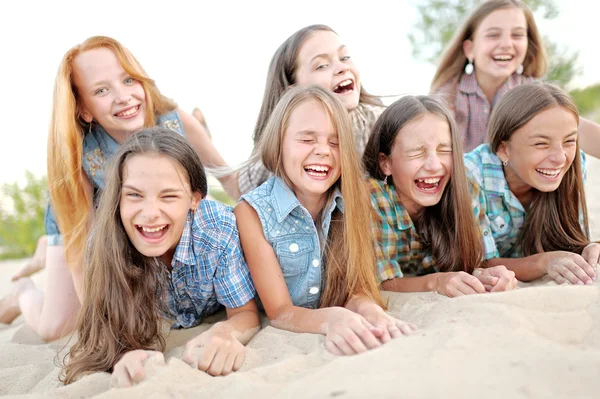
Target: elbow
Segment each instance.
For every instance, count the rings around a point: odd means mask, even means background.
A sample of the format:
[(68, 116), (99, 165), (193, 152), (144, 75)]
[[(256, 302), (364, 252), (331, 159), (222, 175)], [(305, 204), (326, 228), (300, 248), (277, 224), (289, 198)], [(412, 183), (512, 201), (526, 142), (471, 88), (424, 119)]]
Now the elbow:
[(75, 326), (73, 321), (69, 320), (57, 320), (59, 321), (45, 322), (39, 324), (37, 332), (41, 339), (46, 342), (51, 342), (59, 339), (69, 334), (73, 331)]

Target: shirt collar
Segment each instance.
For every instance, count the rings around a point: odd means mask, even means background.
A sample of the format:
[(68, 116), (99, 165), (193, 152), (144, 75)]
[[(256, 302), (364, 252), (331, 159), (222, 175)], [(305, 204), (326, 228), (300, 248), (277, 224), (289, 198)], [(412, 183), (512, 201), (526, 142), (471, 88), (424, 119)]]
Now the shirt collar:
[[(483, 92), (476, 79), (475, 73), (469, 75), (467, 74), (462, 74), (459, 83), (458, 87), (461, 92), (468, 94), (479, 94), (482, 98), (486, 98)], [(496, 94), (495, 99), (500, 97), (511, 89), (517, 86), (521, 83), (521, 76), (514, 72), (498, 89)]]
[[(293, 192), (280, 177), (276, 175), (272, 192), (274, 211), (278, 221), (280, 224), (296, 207), (303, 207)], [(336, 186), (332, 202), (328, 210), (331, 214), (336, 207), (343, 213), (343, 199), (340, 190)]]
[[(489, 143), (481, 146), (480, 156), (483, 166), (483, 179), (486, 192), (495, 194), (495, 195), (503, 197), (505, 202), (509, 205), (520, 210), (525, 211), (522, 205), (511, 191), (504, 175), (502, 162), (496, 154), (492, 153)], [(499, 170), (501, 173), (494, 173), (494, 170)]]
[(180, 240), (177, 246), (173, 257), (172, 266), (175, 266), (175, 260), (186, 265), (192, 265), (196, 264), (196, 257), (192, 247), (194, 237), (193, 231), (193, 227), (196, 222), (196, 215), (200, 213), (200, 209), (199, 208), (194, 212), (189, 211), (187, 217)]
[(388, 192), (388, 196), (392, 199), (393, 206), (395, 207), (396, 221), (400, 230), (408, 230), (414, 228), (414, 225), (410, 216), (408, 212), (405, 207), (401, 204), (399, 196), (397, 191), (393, 185), (387, 185), (387, 184), (382, 187)]

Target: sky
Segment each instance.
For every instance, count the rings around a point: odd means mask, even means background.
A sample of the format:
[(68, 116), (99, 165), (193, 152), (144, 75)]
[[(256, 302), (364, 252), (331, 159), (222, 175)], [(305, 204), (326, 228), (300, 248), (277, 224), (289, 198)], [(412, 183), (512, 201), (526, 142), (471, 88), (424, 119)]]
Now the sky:
[[(305, 26), (317, 23), (330, 25), (339, 34), (359, 68), (363, 84), (370, 93), (381, 95), (426, 94), (435, 69), (434, 65), (413, 60), (407, 34), (415, 27), (417, 0), (393, 0), (343, 1), (309, 0), (197, 1), (165, 0), (37, 1), (20, 0), (0, 2), (0, 41), (1, 117), (5, 125), (0, 142), (0, 183), (22, 181), (27, 169), (38, 175), (46, 174), (46, 144), (55, 74), (64, 52), (92, 35), (109, 35), (126, 46), (140, 62), (163, 94), (175, 100), (181, 109), (190, 112), (197, 106), (204, 112), (216, 146), (227, 161), (234, 165), (245, 160), (252, 150), (252, 132), (260, 106), (269, 62), (277, 47), (292, 33)], [(587, 0), (558, 0), (559, 16), (553, 21), (538, 21), (540, 30), (558, 44), (579, 52), (579, 62), (582, 72), (573, 82), (573, 87), (582, 87), (600, 82), (599, 54), (596, 35), (593, 31), (600, 6)]]

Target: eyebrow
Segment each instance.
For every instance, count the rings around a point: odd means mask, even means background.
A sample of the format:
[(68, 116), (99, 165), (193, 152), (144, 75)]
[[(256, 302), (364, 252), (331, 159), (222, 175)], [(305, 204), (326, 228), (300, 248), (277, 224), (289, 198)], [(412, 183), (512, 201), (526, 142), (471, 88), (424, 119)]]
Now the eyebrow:
[[(329, 56), (329, 54), (325, 53), (321, 53), (321, 54), (316, 55), (310, 59), (311, 64), (315, 59), (320, 58), (328, 58)], [(337, 49), (337, 52), (339, 52), (347, 46), (343, 44)]]
[[(484, 31), (487, 32), (494, 30), (502, 30), (502, 28), (498, 27), (491, 27), (487, 29)], [(522, 26), (518, 26), (520, 27), (514, 27), (510, 29), (512, 30), (527, 30), (527, 28)]]
[[(185, 190), (178, 188), (167, 188), (160, 191), (159, 194), (172, 193), (181, 192)], [(139, 192), (142, 190), (140, 190), (134, 186), (127, 184), (125, 184), (121, 187), (124, 189), (129, 189), (133, 191)]]
[[(105, 85), (109, 82), (108, 81), (107, 79), (103, 79), (92, 83), (89, 87), (92, 88), (96, 88), (96, 87)], [(127, 76), (131, 75), (125, 71), (124, 70), (122, 74), (120, 74), (120, 79), (122, 79), (126, 76)]]
[[(535, 134), (529, 137), (531, 139), (539, 138), (546, 139), (550, 140), (551, 138), (549, 136), (539, 133), (537, 134)], [(572, 132), (565, 136), (564, 137), (564, 138), (568, 138), (570, 137), (578, 134), (578, 131), (576, 130)]]

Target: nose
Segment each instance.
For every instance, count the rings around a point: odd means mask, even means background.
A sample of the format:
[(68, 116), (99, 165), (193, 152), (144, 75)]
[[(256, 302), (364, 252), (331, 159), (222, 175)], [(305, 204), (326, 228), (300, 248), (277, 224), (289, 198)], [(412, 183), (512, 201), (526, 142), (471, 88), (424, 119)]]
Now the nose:
[(160, 215), (160, 209), (156, 200), (148, 199), (143, 203), (143, 208), (141, 214), (142, 217), (145, 222), (151, 222), (157, 219)]
[(345, 72), (349, 70), (349, 66), (345, 63), (338, 59), (336, 62), (335, 69), (335, 74), (337, 75), (341, 75), (345, 73)]
[(324, 156), (329, 156), (331, 152), (330, 146), (328, 142), (326, 141), (317, 141), (315, 145), (314, 150), (315, 155)]
[(549, 157), (549, 159), (552, 163), (558, 165), (556, 166), (561, 166), (565, 164), (567, 159), (567, 155), (566, 150), (563, 146), (557, 146), (552, 148), (552, 151)]
[(116, 89), (116, 94), (115, 101), (119, 104), (127, 104), (132, 98), (131, 92), (128, 86), (121, 86), (120, 88)]
[(442, 169), (442, 165), (439, 157), (436, 151), (433, 153), (429, 154), (424, 165), (425, 170), (433, 172), (437, 172), (441, 170)]
[(510, 32), (506, 32), (501, 35), (501, 42), (500, 44), (501, 48), (508, 48), (512, 47), (513, 42), (512, 41), (511, 34)]

